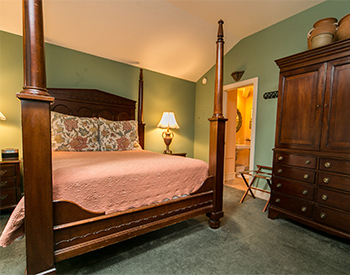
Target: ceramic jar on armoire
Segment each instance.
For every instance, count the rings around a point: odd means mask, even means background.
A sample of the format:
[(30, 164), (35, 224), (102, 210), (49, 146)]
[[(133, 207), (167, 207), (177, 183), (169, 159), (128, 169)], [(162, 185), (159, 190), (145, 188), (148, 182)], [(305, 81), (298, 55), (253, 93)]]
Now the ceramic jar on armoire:
[(308, 44), (308, 49), (311, 49), (326, 45), (337, 41), (346, 39), (350, 38), (350, 13), (341, 18), (338, 23), (338, 20), (333, 17), (324, 18), (317, 21), (313, 24), (313, 28), (310, 30), (307, 36)]
[(279, 216), (290, 218), (314, 228), (345, 238), (350, 238), (350, 72), (350, 38), (277, 60), (276, 62), (280, 69), (277, 117), (273, 166), (271, 201), (268, 217), (273, 219)]

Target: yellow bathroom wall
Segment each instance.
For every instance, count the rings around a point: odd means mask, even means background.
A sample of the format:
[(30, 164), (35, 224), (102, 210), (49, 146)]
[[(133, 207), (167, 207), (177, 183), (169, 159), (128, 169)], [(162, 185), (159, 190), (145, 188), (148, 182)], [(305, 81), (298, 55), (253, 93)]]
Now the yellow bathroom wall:
[[(246, 100), (242, 95), (242, 90), (240, 89), (238, 89), (237, 96), (237, 109), (239, 110), (243, 117), (245, 113), (245, 104)], [(239, 144), (244, 144), (245, 132), (244, 128), (245, 128), (243, 123), (242, 122), (242, 126), (240, 129), (236, 134), (236, 143)]]
[[(240, 130), (236, 134), (236, 144), (250, 144), (251, 134), (250, 122), (251, 120), (251, 114), (253, 99), (253, 87), (251, 86), (238, 89), (237, 96), (237, 107), (241, 113), (242, 117), (242, 126)], [(250, 150), (241, 150), (237, 153), (236, 166), (239, 165), (249, 166)]]

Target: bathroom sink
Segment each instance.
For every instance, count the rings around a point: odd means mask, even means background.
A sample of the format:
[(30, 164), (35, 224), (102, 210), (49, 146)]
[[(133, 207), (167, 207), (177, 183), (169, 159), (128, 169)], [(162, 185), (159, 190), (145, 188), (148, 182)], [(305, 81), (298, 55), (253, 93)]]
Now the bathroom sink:
[(244, 144), (236, 144), (236, 150), (237, 150), (240, 151), (238, 150), (250, 149), (250, 145)]

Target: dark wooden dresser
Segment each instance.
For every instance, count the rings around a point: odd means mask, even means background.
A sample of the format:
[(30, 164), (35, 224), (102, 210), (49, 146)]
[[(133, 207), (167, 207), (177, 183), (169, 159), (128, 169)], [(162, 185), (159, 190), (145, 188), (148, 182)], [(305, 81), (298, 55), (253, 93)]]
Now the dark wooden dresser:
[(287, 217), (315, 228), (341, 237), (350, 238), (350, 40), (345, 40), (284, 58), (275, 61), (280, 69), (277, 118), (273, 167), (271, 204), (268, 217), (273, 219), (279, 216)]
[(10, 209), (14, 209), (21, 197), (21, 188), (20, 165), (20, 160), (13, 160), (11, 161), (0, 161), (0, 210)]

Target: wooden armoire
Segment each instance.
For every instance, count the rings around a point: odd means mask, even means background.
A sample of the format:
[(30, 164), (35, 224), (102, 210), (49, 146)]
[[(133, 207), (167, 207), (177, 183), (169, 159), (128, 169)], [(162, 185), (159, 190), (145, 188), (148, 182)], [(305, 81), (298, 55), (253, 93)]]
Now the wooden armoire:
[(317, 229), (345, 238), (350, 238), (350, 39), (348, 39), (280, 59), (275, 61), (280, 69), (277, 116), (273, 168), (271, 203), (269, 210), (269, 218), (287, 217)]

